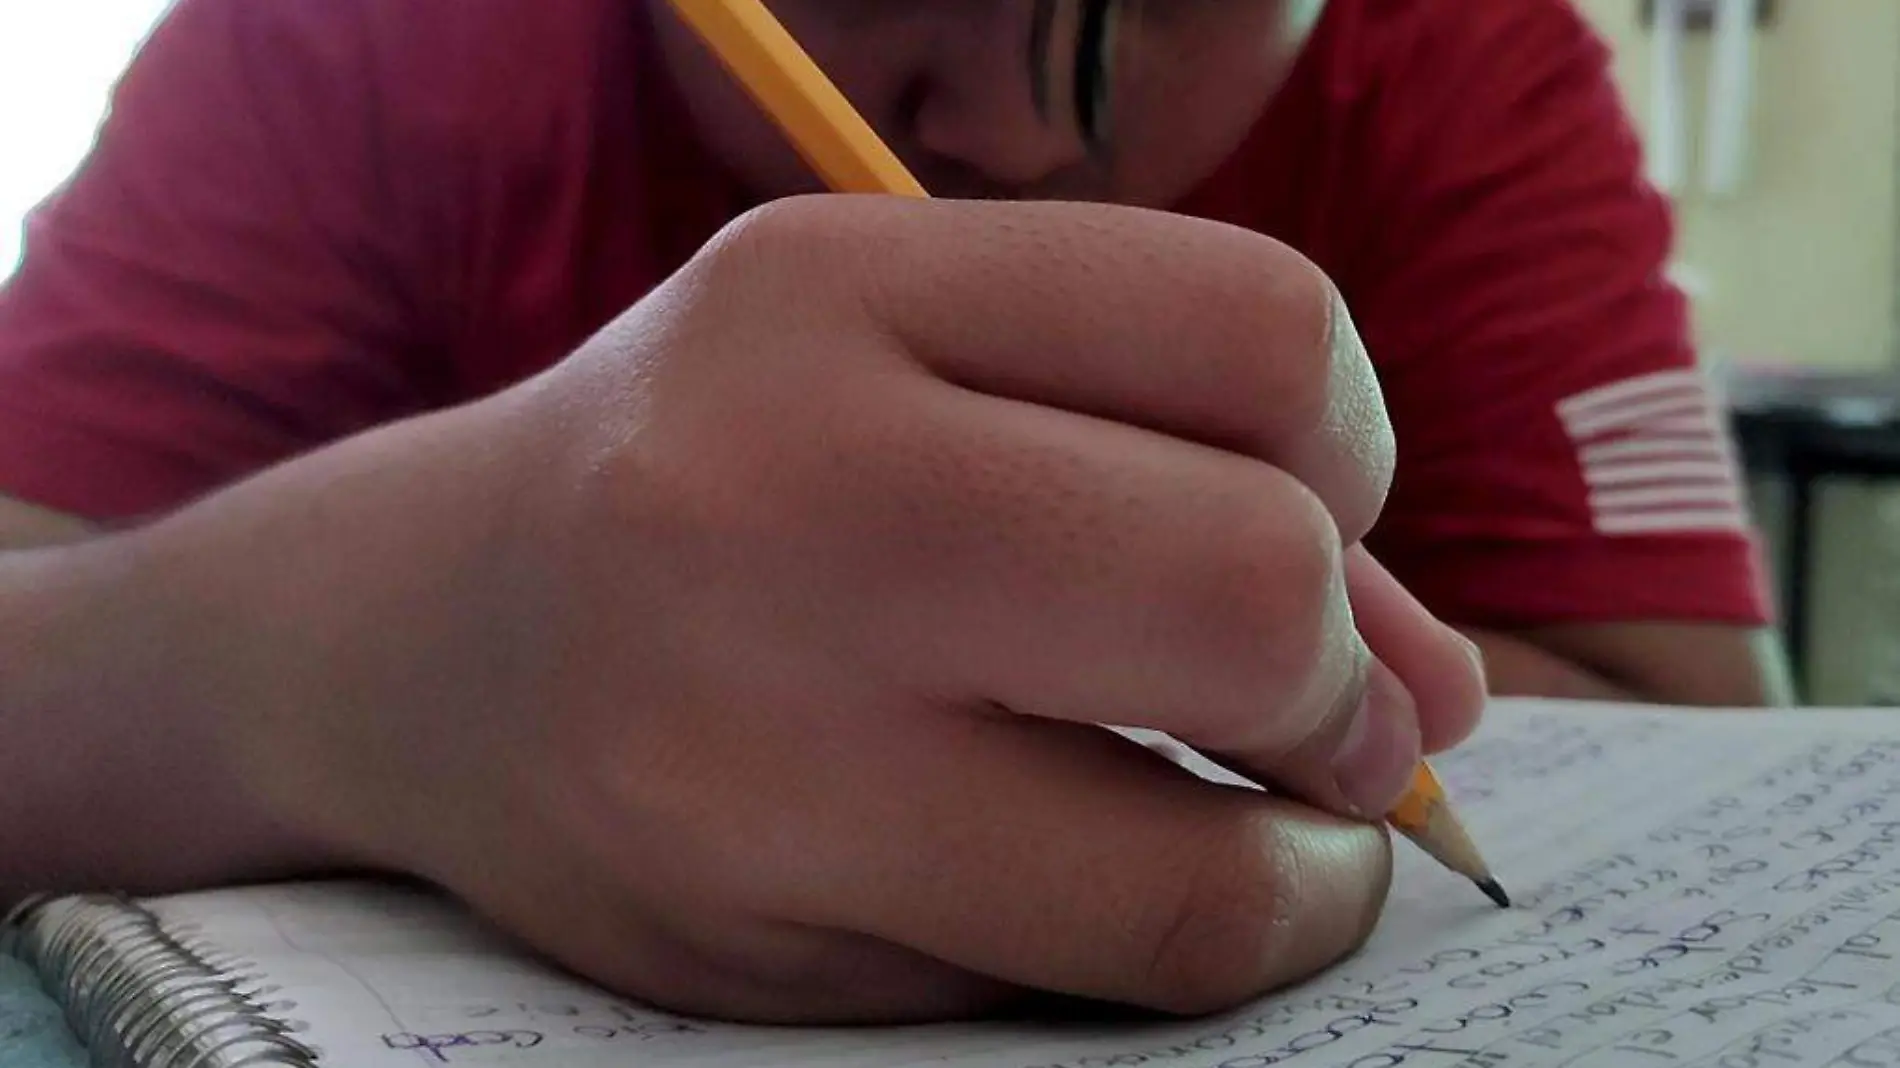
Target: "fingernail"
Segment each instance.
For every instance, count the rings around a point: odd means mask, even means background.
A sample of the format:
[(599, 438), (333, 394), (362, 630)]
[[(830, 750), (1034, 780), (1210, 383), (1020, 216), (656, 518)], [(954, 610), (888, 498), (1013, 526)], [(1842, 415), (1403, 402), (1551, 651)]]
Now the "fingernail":
[(1422, 756), (1416, 704), (1400, 680), (1389, 668), (1375, 660), (1369, 672), (1365, 692), (1331, 764), (1340, 797), (1361, 817), (1377, 817), (1388, 813), (1405, 791)]
[(1480, 679), (1488, 679), (1486, 659), (1481, 647), (1464, 635), (1456, 631), (1451, 631), (1462, 645), (1466, 655), (1470, 661)]

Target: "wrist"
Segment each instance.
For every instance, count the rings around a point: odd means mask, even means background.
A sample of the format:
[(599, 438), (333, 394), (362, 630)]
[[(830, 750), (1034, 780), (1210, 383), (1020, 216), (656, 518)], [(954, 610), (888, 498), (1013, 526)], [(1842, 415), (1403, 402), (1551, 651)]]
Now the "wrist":
[(194, 677), (205, 665), (187, 636), (194, 626), (146, 572), (140, 534), (132, 533), (70, 546), (0, 554), (0, 709), (6, 723), (0, 770), (10, 802), (0, 819), (0, 887), (11, 893), (87, 888), (159, 892), (217, 881), (271, 875), (314, 859), (309, 845), (253, 803), (229, 745), (224, 709), (204, 698)]
[(1529, 697), (1588, 702), (1626, 702), (1633, 699), (1632, 695), (1579, 664), (1550, 652), (1521, 637), (1490, 630), (1463, 627), (1463, 633), (1481, 649), (1485, 659), (1488, 689), (1494, 697)]
[(147, 527), (66, 547), (0, 554), (0, 790), (0, 895), (88, 886), (150, 893), (225, 882), (374, 867), (426, 873), (449, 828), (477, 820), (470, 803), (504, 805), (491, 784), (512, 717), (484, 714), (499, 703), (521, 702), (521, 637), (557, 590), (521, 572), (533, 509), (535, 436), (513, 402), (502, 400), (385, 427), (258, 475)]
[(385, 426), (272, 470), (182, 513), (152, 531), (147, 572), (186, 592), (198, 660), (193, 700), (219, 711), (218, 744), (244, 802), (293, 846), (299, 866), (391, 870), (428, 875), (456, 831), (479, 817), (469, 810), (492, 794), (493, 762), (508, 742), (493, 735), (507, 719), (488, 710), (519, 687), (508, 638), (533, 618), (516, 565), (523, 524), (524, 450), (507, 404), (493, 401)]

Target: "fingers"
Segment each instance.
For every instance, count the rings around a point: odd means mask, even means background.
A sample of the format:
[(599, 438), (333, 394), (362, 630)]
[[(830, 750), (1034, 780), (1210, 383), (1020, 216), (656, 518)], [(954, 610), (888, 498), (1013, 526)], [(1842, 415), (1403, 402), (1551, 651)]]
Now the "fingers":
[(722, 930), (703, 929), (697, 939), (668, 939), (664, 948), (649, 954), (626, 990), (663, 992), (645, 997), (674, 1011), (767, 1024), (823, 1024), (840, 1025), (918, 1023), (982, 1017), (1024, 997), (1022, 989), (909, 949), (861, 934), (733, 915)]
[(760, 923), (736, 917), (733, 927), (723, 932), (707, 932), (709, 948), (697, 951), (691, 964), (677, 974), (698, 974), (702, 983), (696, 1011), (724, 1018), (770, 1023), (887, 1024), (969, 1019), (988, 1015), (1026, 996), (1021, 988), (950, 964), (909, 948), (857, 933), (779, 922)]
[[(1468, 640), (1435, 618), (1361, 546), (1347, 549), (1344, 571), (1358, 631), (1369, 645), (1373, 659), (1363, 693), (1363, 705), (1354, 715), (1323, 725), (1303, 746), (1263, 769), (1274, 785), (1322, 806), (1364, 816), (1381, 816), (1387, 809), (1379, 790), (1393, 790), (1408, 780), (1422, 754), (1442, 751), (1463, 742), (1477, 727), (1487, 693), (1481, 654)], [(1221, 763), (1241, 774), (1259, 774), (1262, 769), (1214, 754)]]
[(1276, 781), (1293, 782), (1288, 763), (1300, 764), (1306, 799), (1338, 812), (1376, 814), (1402, 794), (1418, 756), (1414, 713), (1401, 685), (1366, 686), (1381, 675), (1353, 626), (1337, 530), (1325, 505), (1292, 475), (1242, 457), (1126, 426), (931, 386), (833, 421), (839, 452), (857, 458), (819, 509), (841, 555), (804, 565), (805, 570), (848, 577), (847, 648), (872, 651), (864, 661), (910, 692), (972, 703), (991, 701), (1026, 714), (1079, 722), (1155, 728)]
[(762, 1023), (890, 1023), (967, 1018), (991, 1012), (1024, 996), (1017, 987), (871, 936), (787, 921), (778, 912), (750, 913), (728, 906), (719, 887), (682, 901), (690, 908), (654, 906), (668, 895), (641, 897), (651, 858), (628, 864), (628, 873), (571, 864), (558, 871), (542, 865), (521, 873), (517, 881), (493, 883), (475, 904), (480, 911), (568, 967), (611, 988), (675, 1012)]
[(1389, 667), (1414, 701), (1424, 751), (1440, 752), (1462, 743), (1477, 728), (1487, 694), (1482, 655), (1470, 641), (1438, 620), (1362, 547), (1353, 547), (1346, 555), (1346, 579), (1358, 630), (1380, 661)]
[(979, 393), (1136, 425), (1269, 461), (1311, 487), (1331, 512), (1349, 544), (1372, 525), (1390, 482), (1394, 446), (1376, 377), (1337, 293), (1319, 270), (1282, 244), (1236, 228), (1169, 215), (1093, 205), (985, 204), (816, 198), (782, 204), (747, 218), (726, 241), (741, 269), (754, 258), (745, 249), (800, 248), (813, 268), (785, 272), (784, 286), (810, 285), (810, 294), (786, 293), (786, 302), (820, 318), (826, 306), (844, 317), (866, 317), (935, 375)]
[[(835, 468), (819, 469), (837, 495), (811, 512), (829, 524), (864, 518), (864, 539), (841, 538), (844, 556), (812, 571), (874, 586), (838, 604), (884, 603), (858, 622), (895, 678), (1060, 719), (1153, 726), (1268, 774), (1295, 756), (1318, 804), (1366, 813), (1398, 797), (1418, 732), (1402, 683), (1367, 690), (1374, 662), (1355, 632), (1339, 557), (1377, 515), (1390, 473), (1393, 448), (1375, 377), (1334, 291), (1317, 270), (1281, 245), (1236, 229), (1156, 214), (1079, 205), (984, 205), (817, 200), (781, 205), (727, 231), (711, 269), (747, 271), (755, 295), (799, 310), (785, 328), (834, 339), (817, 351), (928, 369), (933, 377), (859, 374), (852, 390), (915, 388), (919, 396), (896, 423), (853, 438), (897, 400), (856, 397), (825, 420)], [(901, 421), (937, 422), (935, 435)]]
[(1015, 986), (1193, 1014), (1223, 1008), (1310, 975), (1361, 944), (1379, 913), (1391, 869), (1387, 840), (1375, 827), (1343, 822), (1256, 791), (1208, 784), (1108, 731), (1019, 717), (946, 715), (883, 765), (841, 771), (840, 780), (860, 803), (832, 813), (844, 828), (795, 892), (794, 915), (820, 925), (856, 930)]

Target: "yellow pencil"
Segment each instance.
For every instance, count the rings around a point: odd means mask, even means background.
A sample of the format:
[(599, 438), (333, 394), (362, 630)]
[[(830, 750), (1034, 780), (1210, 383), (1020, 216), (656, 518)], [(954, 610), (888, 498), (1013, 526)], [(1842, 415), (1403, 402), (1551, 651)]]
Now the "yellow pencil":
[(928, 193), (763, 3), (726, 0), (674, 0), (674, 9), (781, 128), (797, 150), (834, 191), (842, 193), (871, 193), (925, 198)]
[[(674, 9), (772, 118), (803, 157), (834, 191), (927, 198), (926, 191), (761, 0), (671, 0)], [(1409, 791), (1387, 819), (1396, 829), (1445, 866), (1471, 880), (1502, 908), (1510, 903), (1451, 808), (1442, 785), (1428, 764), (1421, 763)]]
[(1510, 908), (1510, 898), (1488, 868), (1484, 859), (1453, 811), (1445, 790), (1429, 764), (1421, 762), (1415, 773), (1410, 788), (1387, 818), (1392, 826), (1449, 869), (1471, 880), (1489, 898), (1501, 908)]

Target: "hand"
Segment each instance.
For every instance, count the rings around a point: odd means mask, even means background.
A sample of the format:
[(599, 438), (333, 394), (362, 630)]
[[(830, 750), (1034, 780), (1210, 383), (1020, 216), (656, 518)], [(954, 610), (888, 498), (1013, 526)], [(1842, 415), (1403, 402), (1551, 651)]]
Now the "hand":
[[(683, 271), (551, 373), (465, 413), (468, 440), (513, 453), (532, 472), (462, 599), (416, 612), (395, 653), (359, 652), (363, 690), (309, 747), (316, 772), (284, 795), (287, 821), (318, 827), (355, 854), (438, 881), (566, 964), (622, 991), (683, 1010), (765, 1020), (892, 1020), (964, 1015), (1036, 989), (1178, 1011), (1213, 1010), (1308, 974), (1357, 946), (1380, 911), (1389, 871), (1388, 839), (1371, 821), (1397, 798), (1422, 751), (1454, 743), (1474, 726), (1482, 685), (1468, 649), (1354, 548), (1383, 502), (1394, 449), (1373, 373), (1330, 284), (1276, 242), (1216, 225), (1120, 208), (820, 199), (780, 204), (735, 224)], [(1305, 801), (1210, 785), (1096, 724), (1158, 728)]]

